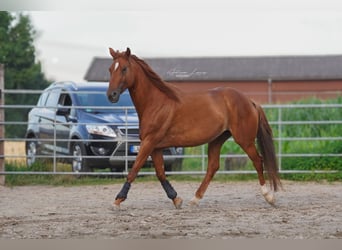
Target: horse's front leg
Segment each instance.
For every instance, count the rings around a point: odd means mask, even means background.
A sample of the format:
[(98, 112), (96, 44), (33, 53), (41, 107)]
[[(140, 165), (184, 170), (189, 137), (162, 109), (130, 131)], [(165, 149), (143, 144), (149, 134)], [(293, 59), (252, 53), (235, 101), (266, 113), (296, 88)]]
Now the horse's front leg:
[(157, 176), (161, 184), (167, 195), (167, 197), (171, 199), (177, 209), (181, 208), (181, 206), (183, 201), (179, 196), (178, 198), (177, 193), (169, 182), (166, 178), (164, 167), (163, 150), (161, 149), (156, 149), (158, 150), (154, 150), (151, 154)]
[(153, 150), (150, 142), (146, 141), (142, 141), (141, 143), (139, 152), (135, 161), (127, 177), (127, 179), (123, 186), (121, 190), (117, 195), (115, 200), (114, 203), (115, 206), (119, 207), (121, 202), (123, 202), (127, 197), (128, 192), (131, 186), (131, 184), (135, 179), (139, 171)]

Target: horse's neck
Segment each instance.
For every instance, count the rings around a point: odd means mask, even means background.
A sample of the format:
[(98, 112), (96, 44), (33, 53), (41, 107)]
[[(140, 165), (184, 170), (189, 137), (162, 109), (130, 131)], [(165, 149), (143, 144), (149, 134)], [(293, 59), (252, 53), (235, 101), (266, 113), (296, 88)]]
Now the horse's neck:
[(135, 88), (129, 89), (129, 90), (132, 100), (139, 115), (139, 116), (143, 114), (153, 103), (156, 98), (154, 98), (157, 93), (155, 92), (160, 91), (147, 79), (140, 79), (139, 82), (135, 84)]
[[(134, 85), (134, 88), (130, 89), (129, 91), (139, 116), (141, 117), (145, 111), (154, 113), (161, 105), (166, 105), (172, 103), (176, 100), (177, 102), (177, 97), (175, 93), (172, 93), (172, 91), (179, 92), (179, 90), (174, 87), (166, 86), (166, 83), (162, 81), (157, 83), (148, 77), (143, 70), (141, 66), (136, 68), (139, 72), (140, 70), (139, 79)], [(171, 87), (174, 90), (170, 90)]]

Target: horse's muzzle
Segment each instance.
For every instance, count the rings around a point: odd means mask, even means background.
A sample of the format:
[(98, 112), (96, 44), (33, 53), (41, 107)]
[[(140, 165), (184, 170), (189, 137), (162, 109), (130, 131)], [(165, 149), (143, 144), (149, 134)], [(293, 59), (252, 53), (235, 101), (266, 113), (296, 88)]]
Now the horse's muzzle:
[(108, 96), (109, 101), (113, 103), (117, 103), (118, 102), (120, 97), (121, 91), (122, 90), (118, 89), (116, 90), (111, 92)]

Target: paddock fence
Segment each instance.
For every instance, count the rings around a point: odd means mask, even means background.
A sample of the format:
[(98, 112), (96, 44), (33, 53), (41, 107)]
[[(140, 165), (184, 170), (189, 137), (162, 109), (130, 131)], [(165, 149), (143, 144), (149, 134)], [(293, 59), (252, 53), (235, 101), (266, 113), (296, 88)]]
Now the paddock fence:
[[(274, 134), (274, 141), (280, 173), (332, 173), (339, 172), (342, 166), (330, 166), (342, 163), (342, 134), (340, 133), (342, 125), (341, 113), (342, 104), (269, 104), (262, 106), (265, 111)], [(6, 115), (0, 122), (1, 132), (5, 127), (16, 128), (20, 136), (7, 136), (6, 130), (1, 137), (1, 141), (4, 145), (4, 149), (0, 153), (0, 159), (4, 159), (4, 164), (12, 167), (0, 169), (0, 175), (28, 174), (56, 175), (126, 175), (129, 171), (128, 160), (134, 160), (135, 156), (129, 156), (126, 149), (124, 172), (110, 171), (110, 168), (98, 169), (91, 172), (73, 172), (70, 164), (60, 161), (60, 159), (72, 159), (72, 155), (59, 155), (55, 149), (51, 155), (36, 155), (36, 159), (40, 160), (49, 166), (35, 169), (26, 165), (27, 158), (25, 145), (29, 140), (24, 136), (28, 123), (27, 119), (15, 120), (8, 119)], [(220, 168), (218, 174), (252, 174), (256, 173), (250, 161), (244, 153), (236, 144), (232, 137), (223, 145), (220, 157)], [(166, 173), (170, 175), (201, 175), (205, 173), (208, 159), (206, 154), (207, 146), (203, 146), (185, 148), (182, 156), (168, 156), (166, 157), (181, 159), (181, 167)], [(29, 95), (36, 99), (43, 92), (39, 90), (14, 90), (2, 89), (1, 94), (3, 98), (0, 107), (0, 111), (9, 114), (15, 110), (20, 110), (23, 118), (27, 118), (27, 114), (35, 105), (4, 104), (6, 99), (10, 100), (14, 96)], [(53, 149), (57, 144), (73, 140), (58, 138), (56, 128), (62, 126), (69, 129), (73, 122), (67, 120), (63, 123), (53, 123), (53, 138), (39, 139), (49, 143)], [(140, 170), (140, 175), (150, 175), (155, 173), (152, 167), (145, 167)], [(304, 169), (297, 163), (311, 161), (312, 163), (310, 169)], [(299, 114), (311, 113), (304, 119), (300, 116), (293, 116), (289, 117), (288, 113)], [(321, 162), (316, 167), (315, 162), (321, 161), (323, 157), (327, 160), (327, 166), (322, 166)], [(126, 116), (135, 107), (123, 107)], [(69, 106), (69, 108), (96, 108), (93, 106)], [(129, 139), (123, 137), (123, 143), (127, 146)], [(57, 110), (57, 107), (39, 107), (53, 109)], [(125, 126), (126, 133), (129, 127), (126, 121)], [(328, 113), (336, 114), (327, 118)], [(106, 125), (118, 125), (113, 122)]]

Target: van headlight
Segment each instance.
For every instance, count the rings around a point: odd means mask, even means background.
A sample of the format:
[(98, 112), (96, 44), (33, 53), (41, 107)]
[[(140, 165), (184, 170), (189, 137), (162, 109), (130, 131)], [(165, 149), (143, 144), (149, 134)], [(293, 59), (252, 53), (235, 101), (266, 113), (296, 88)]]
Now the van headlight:
[(87, 128), (88, 133), (98, 135), (106, 136), (115, 138), (117, 135), (114, 130), (110, 127), (105, 125), (86, 125), (86, 130)]

